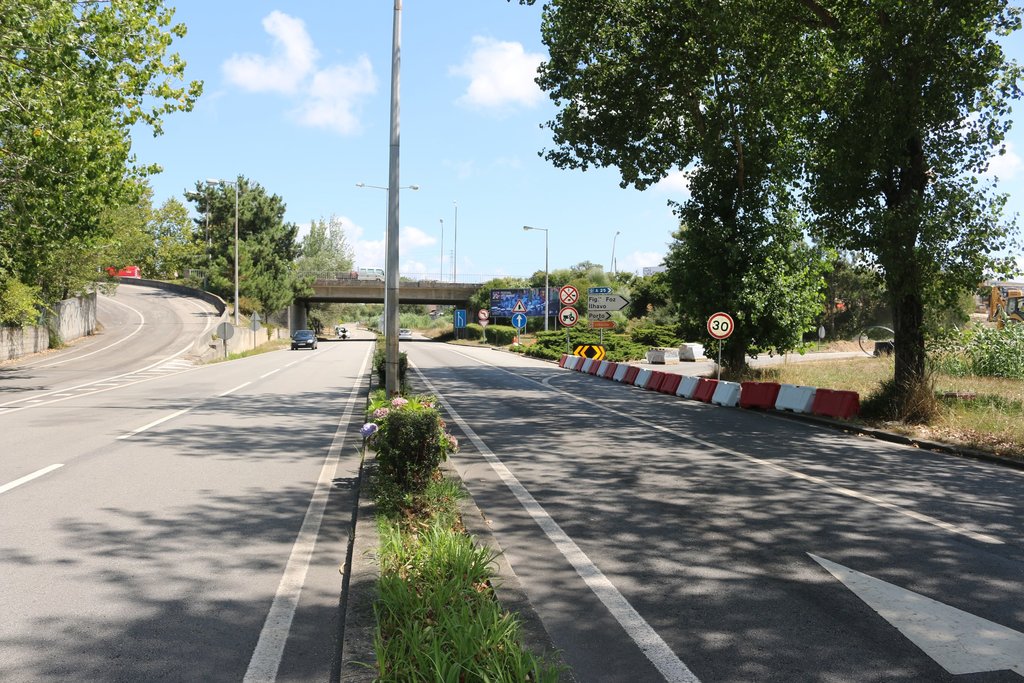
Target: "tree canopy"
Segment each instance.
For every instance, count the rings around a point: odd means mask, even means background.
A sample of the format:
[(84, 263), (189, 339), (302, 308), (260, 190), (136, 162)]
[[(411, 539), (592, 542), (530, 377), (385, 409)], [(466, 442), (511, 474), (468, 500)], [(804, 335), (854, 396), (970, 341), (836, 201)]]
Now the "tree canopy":
[(56, 2), (52, 0), (0, 0), (0, 154), (0, 281), (21, 281), (47, 302), (82, 290), (90, 279), (68, 264), (92, 262), (113, 236), (100, 219), (107, 206), (134, 204), (141, 188), (135, 180), (158, 169), (137, 167), (131, 153), (131, 128), (139, 124), (160, 133), (163, 117), (176, 111), (189, 111), (202, 90), (200, 82), (184, 83), (185, 64), (169, 46), (186, 33), (183, 24), (172, 24), (173, 11), (157, 0), (120, 0), (116, 2)]

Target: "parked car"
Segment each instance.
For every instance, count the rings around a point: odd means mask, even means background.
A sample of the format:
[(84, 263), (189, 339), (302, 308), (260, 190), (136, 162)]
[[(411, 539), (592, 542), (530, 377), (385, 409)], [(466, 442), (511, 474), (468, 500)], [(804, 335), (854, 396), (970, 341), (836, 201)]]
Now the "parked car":
[(411, 329), (407, 328), (400, 328), (398, 336), (399, 340), (413, 340), (413, 335)]
[(292, 334), (291, 339), (291, 349), (296, 350), (300, 348), (309, 348), (314, 351), (317, 347), (317, 339), (315, 333), (311, 330), (299, 330)]

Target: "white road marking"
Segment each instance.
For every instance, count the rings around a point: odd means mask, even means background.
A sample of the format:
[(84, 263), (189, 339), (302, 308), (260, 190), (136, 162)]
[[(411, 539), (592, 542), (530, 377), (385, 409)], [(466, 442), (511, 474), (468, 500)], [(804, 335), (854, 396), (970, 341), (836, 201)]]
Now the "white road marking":
[(153, 427), (154, 427), (175, 418), (190, 411), (194, 408), (190, 407), (175, 412), (147, 424), (137, 429), (117, 437), (118, 440), (122, 440), (130, 438)]
[(38, 366), (42, 368), (52, 367), (76, 360), (88, 357), (119, 345), (127, 341), (142, 330), (145, 323), (145, 317), (141, 312), (130, 306), (111, 297), (106, 297), (110, 302), (126, 308), (136, 314), (139, 318), (138, 326), (128, 335), (106, 346), (84, 354), (75, 356), (51, 363)]
[(282, 369), (280, 368), (273, 370), (264, 374), (260, 376), (260, 380), (274, 374), (280, 371)]
[(931, 516), (908, 509), (873, 496), (831, 483), (825, 478), (805, 474), (765, 459), (749, 455), (690, 435), (615, 409), (548, 384), (524, 377), (506, 369), (459, 352), (464, 357), (508, 373), (522, 380), (543, 386), (572, 398), (600, 409), (605, 414), (611, 413), (634, 421), (650, 428), (702, 446), (708, 449), (733, 456), (775, 471), (790, 477), (815, 484), (833, 493), (863, 501), (901, 515), (986, 544), (1005, 544), (1002, 540), (994, 536), (949, 523)]
[[(354, 399), (361, 390), (361, 379), (353, 384), (348, 403), (343, 413), (322, 468), (298, 535), (286, 564), (284, 572), (261, 632), (244, 678), (244, 683), (275, 682), (291, 626), (298, 603), (322, 521), (330, 490), (345, 441), (345, 434), (355, 403)], [(356, 377), (363, 378), (370, 355), (368, 350)]]
[(458, 425), (497, 474), (580, 576), (665, 679), (673, 683), (700, 683), (698, 679), (617, 589), (614, 585), (551, 517), (529, 492), (432, 385), (418, 368), (413, 367), (418, 377), (439, 400), (453, 421)]
[(0, 486), (0, 494), (4, 493), (21, 485), (33, 480), (57, 469), (63, 467), (63, 464), (54, 464), (36, 471), (28, 475), (22, 477), (7, 484)]
[(253, 382), (247, 381), (242, 384), (237, 386), (222, 393), (216, 395), (219, 397), (223, 397), (231, 394), (247, 386)]
[(1024, 677), (1024, 634), (911, 591), (888, 583), (809, 553), (812, 558), (949, 673), (956, 675), (1005, 670), (1011, 670)]

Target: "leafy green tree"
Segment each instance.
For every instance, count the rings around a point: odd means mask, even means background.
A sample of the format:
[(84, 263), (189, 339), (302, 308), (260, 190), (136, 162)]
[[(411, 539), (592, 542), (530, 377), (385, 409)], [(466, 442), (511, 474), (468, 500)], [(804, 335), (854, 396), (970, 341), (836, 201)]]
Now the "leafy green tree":
[(764, 8), (790, 4), (783, 1), (706, 3), (671, 0), (637, 0), (608, 3), (561, 0), (545, 7), (542, 35), (551, 59), (540, 67), (538, 82), (561, 107), (550, 124), (556, 146), (544, 155), (558, 167), (586, 169), (592, 165), (617, 167), (624, 185), (646, 188), (675, 169), (689, 169), (690, 198), (676, 209), (683, 227), (667, 261), (672, 292), (687, 334), (697, 334), (710, 313), (723, 308), (737, 317), (737, 328), (728, 343), (723, 361), (736, 370), (743, 368), (747, 354), (763, 349), (786, 351), (798, 343), (820, 307), (820, 268), (814, 251), (803, 246), (792, 187), (798, 172), (798, 145), (790, 132), (802, 111), (787, 82), (807, 68), (797, 47), (804, 27)]
[(346, 237), (342, 221), (336, 216), (332, 215), (329, 219), (312, 220), (309, 233), (301, 240), (298, 268), (301, 273), (346, 273), (352, 271), (354, 259), (354, 252)]
[(628, 316), (632, 318), (642, 318), (652, 314), (656, 311), (673, 311), (671, 285), (667, 272), (657, 272), (648, 276), (632, 278), (632, 283), (629, 288), (630, 302), (628, 309)]
[(182, 202), (174, 198), (168, 199), (161, 207), (154, 209), (151, 203), (153, 191), (142, 182), (136, 201), (129, 204), (111, 207), (104, 211), (101, 220), (110, 243), (102, 250), (103, 267), (121, 268), (128, 265), (139, 266), (143, 276), (158, 279), (173, 279), (189, 268), (198, 268), (204, 265), (201, 261), (204, 247)]
[(825, 274), (825, 311), (822, 321), (829, 339), (853, 339), (866, 327), (873, 325), (891, 326), (891, 313), (881, 274), (852, 255), (838, 255), (833, 261), (831, 271)]
[(169, 49), (174, 39), (185, 35), (185, 26), (172, 24), (173, 11), (157, 0), (120, 0), (116, 2), (55, 2), (51, 0), (1, 0), (0, 7), (0, 113), (0, 275), (8, 282), (21, 281), (47, 301), (82, 291), (93, 278), (94, 266), (111, 239), (99, 221), (105, 206), (132, 203), (140, 188), (133, 180), (159, 169), (154, 166), (138, 168), (131, 156), (131, 126), (145, 123), (159, 135), (164, 115), (180, 110), (189, 111), (201, 91), (201, 83), (183, 83), (185, 63)]
[[(297, 239), (298, 226), (284, 221), (286, 206), (281, 197), (270, 194), (259, 184), (239, 175), (238, 180), (239, 298), (254, 300), (253, 309), (265, 316), (284, 307), (309, 288), (297, 278), (296, 261), (299, 254)], [(226, 299), (233, 298), (234, 275), (235, 187), (225, 184), (213, 186), (197, 181), (194, 192), (186, 192), (186, 199), (195, 204), (199, 217), (195, 219), (197, 239), (206, 232), (209, 221), (209, 289)]]
[(871, 264), (881, 272), (891, 301), (895, 334), (894, 404), (898, 412), (925, 383), (925, 310), (927, 301), (954, 303), (962, 292), (972, 290), (988, 268), (1006, 269), (1010, 265), (993, 256), (1007, 248), (1013, 231), (1000, 219), (1005, 199), (976, 181), (1007, 132), (1010, 101), (1019, 95), (1020, 68), (1006, 58), (996, 37), (1020, 29), (1020, 12), (1002, 0), (967, 0), (951, 3), (874, 0), (869, 3), (807, 0), (804, 5), (814, 10), (805, 17), (818, 28), (807, 41), (820, 57), (822, 81), (793, 80), (792, 88), (810, 87), (817, 105), (807, 111), (805, 133), (811, 147), (807, 198), (815, 215), (814, 233), (831, 245), (869, 254)]

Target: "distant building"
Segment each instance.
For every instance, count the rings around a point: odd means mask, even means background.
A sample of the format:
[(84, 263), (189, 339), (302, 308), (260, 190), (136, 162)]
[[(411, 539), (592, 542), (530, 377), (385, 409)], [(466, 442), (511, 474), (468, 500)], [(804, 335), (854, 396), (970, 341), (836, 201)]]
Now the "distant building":
[(650, 267), (642, 267), (642, 275), (645, 277), (652, 275), (656, 273), (667, 272), (667, 267), (663, 265), (662, 266)]

